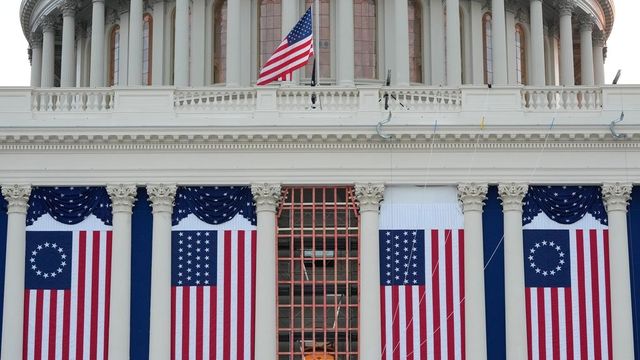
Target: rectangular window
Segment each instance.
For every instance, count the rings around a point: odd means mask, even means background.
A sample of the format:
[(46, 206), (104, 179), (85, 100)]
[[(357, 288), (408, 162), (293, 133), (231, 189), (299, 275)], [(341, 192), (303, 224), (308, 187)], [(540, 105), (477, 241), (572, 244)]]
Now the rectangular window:
[(333, 359), (356, 360), (358, 356), (359, 226), (359, 217), (352, 186), (330, 187), (290, 187), (285, 189), (285, 194), (278, 210), (277, 243), (278, 275), (277, 279), (278, 333), (278, 359)]

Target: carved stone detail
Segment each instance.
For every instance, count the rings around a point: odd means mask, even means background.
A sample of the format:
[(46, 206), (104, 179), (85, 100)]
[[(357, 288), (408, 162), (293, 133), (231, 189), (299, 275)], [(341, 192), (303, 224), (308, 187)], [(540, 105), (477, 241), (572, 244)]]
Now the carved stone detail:
[(574, 0), (559, 0), (557, 4), (557, 8), (560, 16), (562, 16), (571, 15), (576, 5)]
[(462, 207), (463, 212), (472, 211), (482, 211), (488, 190), (488, 184), (484, 183), (483, 184), (471, 183), (462, 183), (457, 186), (458, 192), (458, 198), (460, 203)]
[(42, 41), (43, 41), (42, 37), (42, 33), (38, 32), (33, 32), (30, 37), (31, 47), (34, 48), (38, 48), (42, 47)]
[(522, 201), (528, 190), (528, 185), (519, 183), (506, 183), (504, 184), (498, 184), (498, 190), (499, 194), (502, 201), (503, 211), (522, 211)]
[(147, 190), (149, 197), (154, 213), (159, 212), (167, 212), (171, 213), (173, 209), (174, 201), (177, 189), (177, 186), (174, 184), (147, 184)]
[(595, 18), (591, 15), (585, 14), (581, 14), (578, 19), (580, 26), (580, 31), (592, 31), (595, 24)]
[(132, 211), (133, 204), (135, 200), (137, 189), (136, 185), (132, 184), (118, 184), (116, 185), (107, 185), (106, 189), (109, 196), (112, 202), (112, 210), (114, 213), (121, 212), (131, 213)]
[(383, 198), (385, 185), (384, 184), (378, 183), (359, 183), (355, 185), (355, 195), (359, 203), (360, 211), (378, 211), (380, 202)]
[(8, 203), (8, 213), (17, 213), (26, 214), (28, 207), (28, 203), (31, 191), (31, 185), (24, 185), (15, 184), (11, 185), (2, 185), (2, 194)]
[(281, 198), (281, 184), (260, 183), (256, 183), (251, 185), (251, 189), (255, 203), (256, 203), (257, 211), (275, 211), (277, 205)]
[(75, 14), (77, 10), (77, 1), (75, 0), (66, 0), (61, 3), (60, 8), (61, 11), (63, 15), (63, 17), (71, 16), (75, 16)]
[(595, 29), (595, 30), (592, 35), (593, 42), (593, 46), (596, 47), (604, 47), (605, 41), (605, 37), (603, 33), (599, 29)]
[(42, 17), (40, 23), (41, 21), (42, 31), (44, 32), (48, 32), (55, 31), (57, 20), (57, 19), (54, 15), (50, 14)]
[(607, 212), (612, 211), (622, 211), (626, 212), (627, 210), (628, 203), (631, 198), (631, 194), (633, 186), (629, 183), (604, 183), (601, 189), (602, 195), (605, 205)]

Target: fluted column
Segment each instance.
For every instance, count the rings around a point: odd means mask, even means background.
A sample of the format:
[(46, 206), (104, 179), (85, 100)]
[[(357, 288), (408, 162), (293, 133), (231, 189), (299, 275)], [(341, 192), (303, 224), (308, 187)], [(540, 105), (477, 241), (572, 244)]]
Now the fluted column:
[(92, 0), (92, 7), (91, 43), (90, 84), (91, 87), (101, 87), (105, 86), (104, 50), (105, 48), (105, 7), (104, 0)]
[(484, 278), (483, 233), (482, 214), (488, 188), (488, 184), (470, 184), (458, 184), (458, 196), (461, 203), (464, 216), (464, 252), (465, 312), (466, 316), (465, 323), (466, 354), (469, 354), (469, 359), (483, 360), (487, 358)]
[(49, 88), (54, 86), (54, 75), (55, 53), (55, 17), (49, 15), (42, 19), (43, 43), (42, 65), (41, 82), (41, 87)]
[(77, 4), (76, 0), (67, 0), (62, 3), (61, 7), (63, 23), (62, 34), (62, 44), (61, 65), (60, 86), (63, 87), (73, 87), (75, 84), (75, 16)]
[(518, 85), (516, 54), (516, 36), (515, 32), (516, 20), (516, 14), (519, 4), (511, 0), (506, 0), (505, 7), (505, 27), (509, 30), (505, 32), (507, 48), (507, 84), (512, 85)]
[(42, 61), (42, 41), (43, 41), (41, 33), (32, 33), (31, 38), (31, 71), (30, 86), (35, 87), (40, 87), (41, 83)]
[(336, 37), (337, 57), (341, 60), (337, 62), (337, 84), (343, 86), (354, 86), (354, 17), (353, 0), (341, 0), (335, 3), (337, 8), (336, 14), (337, 18), (337, 33), (340, 35)]
[(558, 4), (559, 15), (560, 45), (560, 85), (569, 86), (576, 84), (575, 83), (573, 56), (572, 18), (572, 12), (575, 6), (573, 0), (561, 0)]
[(510, 360), (527, 359), (526, 307), (525, 302), (523, 237), (522, 222), (522, 201), (528, 190), (528, 186), (524, 184), (509, 183), (507, 184), (499, 184), (498, 189), (502, 203), (504, 219), (504, 249), (506, 332), (507, 336), (506, 345), (506, 358)]
[(531, 73), (529, 80), (533, 86), (545, 86), (545, 59), (544, 46), (543, 13), (542, 0), (530, 0), (530, 18), (531, 40), (531, 59), (530, 63), (532, 64)]
[(31, 191), (30, 185), (7, 185), (2, 187), (2, 194), (8, 203), (8, 222), (7, 226), (5, 276), (4, 293), (1, 360), (22, 359), (23, 334), (22, 330), (23, 320), (25, 276), (26, 218), (29, 198)]
[(580, 19), (580, 48), (581, 58), (580, 56), (581, 64), (581, 84), (589, 86), (594, 85), (595, 82), (594, 75), (593, 50), (592, 35), (594, 23), (594, 19), (590, 16), (582, 16)]
[(241, 0), (227, 0), (227, 40), (226, 44), (227, 48), (226, 71), (226, 85), (230, 87), (237, 87), (240, 85), (241, 73), (241, 48), (242, 43), (237, 40), (241, 38), (241, 33), (243, 28), (241, 18)]
[[(129, 41), (128, 64), (128, 73), (127, 84), (131, 86), (140, 85), (142, 84), (143, 52), (143, 0), (130, 0), (129, 17)], [(176, 47), (177, 45), (177, 37), (176, 39)]]
[[(446, 61), (447, 79), (447, 85), (455, 87), (460, 86), (462, 82), (461, 75), (462, 68), (461, 61), (461, 40), (460, 27), (459, 4), (459, 0), (446, 0), (446, 37), (447, 57)], [(397, 1), (397, 3), (403, 3), (406, 9), (407, 1)]]
[(153, 218), (152, 241), (152, 268), (151, 289), (149, 359), (170, 359), (171, 354), (171, 236), (173, 203), (177, 189), (177, 185), (160, 185), (148, 185), (147, 190), (152, 208)]
[[(175, 21), (175, 35), (174, 68), (174, 84), (177, 86), (188, 86), (189, 84), (188, 71), (189, 73), (189, 0), (176, 0)], [(228, 26), (231, 26), (231, 20), (228, 16)], [(229, 59), (227, 56), (227, 67), (229, 64)], [(233, 41), (238, 43), (237, 39)], [(234, 2), (233, 0), (228, 3)]]
[(154, 35), (152, 41), (152, 85), (164, 85), (164, 35), (165, 21), (164, 17), (165, 11), (165, 0), (156, 0), (153, 4), (153, 33)]
[(632, 184), (610, 183), (602, 185), (602, 194), (608, 217), (609, 248), (611, 300), (613, 359), (634, 359), (634, 352), (633, 326), (630, 281), (630, 275), (627, 226), (627, 207), (631, 196)]
[(277, 306), (276, 301), (277, 279), (277, 262), (275, 252), (277, 248), (276, 231), (276, 208), (281, 196), (281, 184), (265, 184), (252, 184), (251, 188), (256, 206), (257, 224), (257, 253), (262, 254), (257, 257), (256, 268), (260, 270), (256, 272), (256, 298), (261, 300), (256, 305), (256, 334), (264, 334), (264, 336), (257, 336), (255, 342), (256, 354), (261, 354), (260, 359), (275, 359), (277, 352), (277, 336), (275, 336), (277, 328)]
[(361, 282), (360, 287), (360, 331), (359, 338), (361, 359), (380, 359), (381, 344), (380, 293), (379, 224), (379, 203), (383, 199), (384, 189), (384, 184), (361, 183), (363, 184), (355, 184), (355, 192), (359, 205), (361, 226), (360, 261)]
[(595, 85), (603, 85), (605, 80), (604, 79), (604, 55), (603, 51), (604, 47), (604, 36), (601, 31), (597, 30), (593, 35), (593, 53), (594, 75), (594, 81)]
[(492, 18), (492, 40), (493, 62), (493, 83), (499, 85), (506, 85), (508, 80), (507, 75), (507, 59), (506, 36), (506, 25), (504, 0), (491, 0)]
[[(297, 0), (282, 0), (282, 12), (281, 25), (282, 37), (286, 36), (293, 28), (299, 19), (300, 18), (299, 5), (300, 2)], [(294, 72), (290, 83), (295, 84), (299, 84), (300, 75), (300, 71)], [(315, 23), (316, 19), (315, 14), (315, 9), (313, 9), (314, 13), (313, 25), (314, 27), (314, 33), (317, 26)], [(314, 51), (316, 52), (314, 56), (319, 56), (320, 50), (316, 48), (314, 43)], [(314, 35), (319, 37), (319, 34)], [(262, 65), (260, 63), (260, 68)], [(336, 4), (339, 5), (340, 3)]]
[(111, 294), (109, 324), (109, 334), (108, 355), (114, 359), (128, 359), (130, 346), (130, 315), (131, 293), (131, 243), (132, 209), (136, 194), (136, 185), (107, 185), (107, 192), (111, 198), (113, 219), (112, 242), (111, 287)]
[(408, 12), (408, 1), (394, 1), (394, 17), (393, 21), (395, 29), (394, 34), (394, 42), (395, 64), (393, 73), (394, 85), (397, 86), (406, 86), (410, 85), (410, 74), (409, 70), (410, 66), (409, 57)]

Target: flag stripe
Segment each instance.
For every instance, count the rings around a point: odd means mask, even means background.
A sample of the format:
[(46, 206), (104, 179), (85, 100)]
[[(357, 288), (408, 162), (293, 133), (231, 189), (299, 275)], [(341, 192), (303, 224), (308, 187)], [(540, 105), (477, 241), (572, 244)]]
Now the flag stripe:
[(609, 243), (608, 230), (603, 230), (603, 238), (604, 242), (603, 247), (604, 254), (605, 272), (606, 309), (607, 325), (607, 329), (608, 347), (607, 345), (608, 355), (609, 359), (613, 359), (612, 342), (612, 334), (611, 311), (611, 303), (610, 272)]
[(431, 230), (431, 242), (432, 248), (431, 255), (433, 271), (432, 272), (432, 289), (433, 309), (432, 307), (433, 325), (434, 359), (438, 359), (442, 358), (441, 351), (441, 337), (440, 339), (441, 328), (440, 313), (442, 312), (440, 306), (440, 272), (439, 255), (438, 248), (439, 250), (438, 230)]

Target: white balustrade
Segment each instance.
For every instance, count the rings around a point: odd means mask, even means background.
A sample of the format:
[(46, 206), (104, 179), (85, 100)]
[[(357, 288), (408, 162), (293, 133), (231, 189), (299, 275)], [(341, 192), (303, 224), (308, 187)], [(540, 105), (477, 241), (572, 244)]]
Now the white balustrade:
[(525, 111), (542, 111), (546, 110), (555, 111), (586, 111), (591, 110), (593, 111), (602, 109), (602, 89), (598, 87), (548, 87), (526, 87), (521, 91), (522, 99), (522, 106)]
[(388, 95), (388, 101), (389, 109), (396, 111), (459, 111), (462, 107), (462, 101), (461, 90), (457, 88), (432, 88), (408, 87), (406, 88), (384, 88), (380, 90), (381, 106), (384, 109), (385, 101), (385, 96)]
[(256, 106), (256, 93), (255, 89), (235, 89), (223, 88), (217, 89), (213, 88), (200, 89), (195, 88), (187, 90), (176, 90), (174, 94), (174, 106), (177, 111), (193, 112), (210, 111), (254, 111)]
[(355, 88), (323, 87), (317, 88), (304, 87), (300, 88), (282, 88), (277, 91), (277, 105), (279, 110), (294, 111), (298, 111), (312, 109), (316, 111), (357, 111), (359, 102), (359, 90)]
[(114, 102), (114, 90), (110, 89), (80, 88), (72, 88), (68, 89), (62, 88), (54, 89), (39, 89), (33, 90), (32, 97), (32, 111), (37, 112), (107, 112), (113, 110)]

